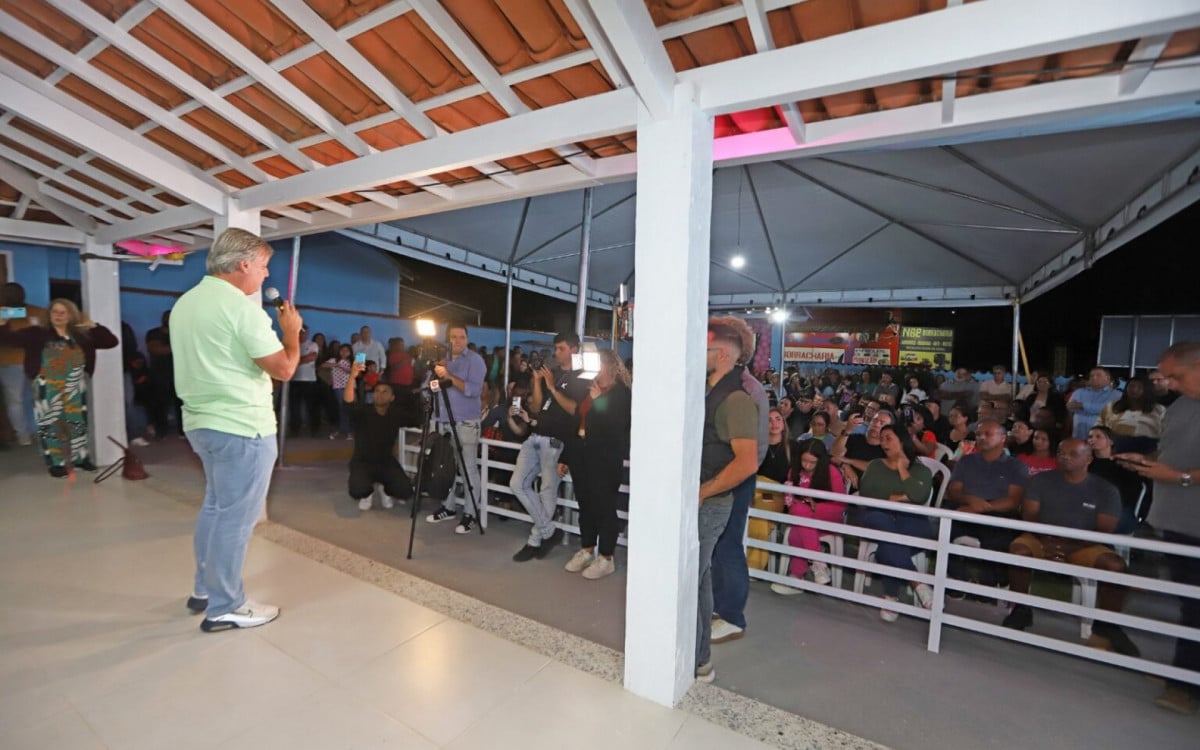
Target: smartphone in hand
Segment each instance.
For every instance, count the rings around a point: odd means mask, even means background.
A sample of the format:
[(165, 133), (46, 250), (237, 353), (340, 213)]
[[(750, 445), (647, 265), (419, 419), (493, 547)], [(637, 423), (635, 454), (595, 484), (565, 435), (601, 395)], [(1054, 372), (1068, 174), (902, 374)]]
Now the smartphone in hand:
[(360, 352), (355, 355), (354, 360), (354, 364), (365, 365), (366, 361), (366, 352)]

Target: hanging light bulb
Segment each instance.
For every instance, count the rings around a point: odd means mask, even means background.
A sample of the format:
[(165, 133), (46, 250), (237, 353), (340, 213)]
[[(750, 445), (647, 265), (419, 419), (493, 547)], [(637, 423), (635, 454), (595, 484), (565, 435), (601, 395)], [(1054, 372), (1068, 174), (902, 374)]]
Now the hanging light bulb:
[(730, 262), (730, 266), (735, 269), (740, 269), (744, 267), (746, 262), (744, 256), (740, 255), (736, 255), (731, 258)]

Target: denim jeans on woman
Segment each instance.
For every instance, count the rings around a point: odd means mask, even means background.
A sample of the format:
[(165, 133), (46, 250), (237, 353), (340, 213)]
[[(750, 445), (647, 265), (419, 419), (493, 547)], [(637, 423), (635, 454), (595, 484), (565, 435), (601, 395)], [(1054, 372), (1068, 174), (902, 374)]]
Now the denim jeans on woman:
[(203, 463), (206, 482), (204, 500), (197, 521), (194, 538), (196, 569), (194, 591), (196, 595), (208, 597), (207, 618), (211, 619), (238, 609), (246, 600), (242, 579), (242, 569), (249, 540), (264, 504), (277, 452), (274, 434), (249, 438), (209, 429), (187, 431), (186, 436)]

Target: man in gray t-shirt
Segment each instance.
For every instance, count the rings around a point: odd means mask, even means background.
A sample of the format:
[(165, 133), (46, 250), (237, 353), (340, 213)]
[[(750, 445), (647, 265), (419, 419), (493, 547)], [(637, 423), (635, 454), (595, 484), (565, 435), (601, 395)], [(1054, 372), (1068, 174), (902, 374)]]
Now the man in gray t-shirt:
[[(1153, 502), (1147, 521), (1163, 534), (1164, 541), (1200, 547), (1200, 341), (1174, 343), (1161, 357), (1158, 368), (1170, 389), (1180, 394), (1166, 412), (1159, 454), (1155, 461), (1138, 454), (1118, 454), (1114, 458), (1143, 477), (1154, 481)], [(1195, 713), (1200, 706), (1200, 687), (1172, 680), (1155, 704), (1178, 713)], [(1177, 583), (1200, 585), (1200, 558), (1172, 555), (1167, 557), (1172, 580)], [(1200, 672), (1200, 642), (1178, 638), (1173, 666)], [(1200, 600), (1182, 597), (1180, 624), (1187, 627), (1200, 627)]]
[[(1037, 475), (1029, 481), (1022, 509), (1022, 520), (1076, 529), (1113, 533), (1119, 521), (1121, 509), (1120, 495), (1114, 486), (1088, 471), (1092, 458), (1090, 447), (1083, 440), (1067, 439), (1058, 448), (1058, 469)], [(1010, 546), (1010, 553), (1121, 573), (1126, 571), (1125, 561), (1108, 546), (1082, 540), (1028, 532), (1017, 537)], [(1124, 655), (1139, 656), (1139, 650), (1119, 626), (1108, 622), (1096, 621), (1089, 645), (1111, 649)], [(1096, 606), (1109, 611), (1121, 611), (1127, 591), (1124, 587), (1100, 581)], [(1004, 621), (1004, 626), (1023, 630), (1034, 622), (1030, 606), (1017, 604)], [(1013, 592), (1028, 593), (1032, 569), (1012, 565), (1009, 572), (1010, 587)]]

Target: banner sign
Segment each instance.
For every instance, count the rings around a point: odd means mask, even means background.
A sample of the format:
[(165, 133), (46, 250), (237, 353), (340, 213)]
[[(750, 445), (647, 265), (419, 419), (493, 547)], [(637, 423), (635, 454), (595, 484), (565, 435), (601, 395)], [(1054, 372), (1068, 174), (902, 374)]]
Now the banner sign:
[(847, 352), (845, 348), (833, 347), (789, 346), (785, 347), (784, 356), (785, 360), (790, 362), (811, 363), (829, 363), (844, 364), (844, 358)]
[(952, 364), (954, 328), (935, 328), (908, 326), (903, 326), (901, 330), (899, 353), (899, 365), (924, 364), (943, 370), (953, 369)]
[(858, 365), (877, 365), (888, 366), (892, 364), (892, 354), (890, 349), (884, 348), (874, 348), (860, 347), (854, 350), (851, 363)]

